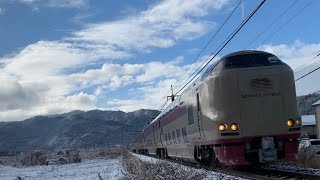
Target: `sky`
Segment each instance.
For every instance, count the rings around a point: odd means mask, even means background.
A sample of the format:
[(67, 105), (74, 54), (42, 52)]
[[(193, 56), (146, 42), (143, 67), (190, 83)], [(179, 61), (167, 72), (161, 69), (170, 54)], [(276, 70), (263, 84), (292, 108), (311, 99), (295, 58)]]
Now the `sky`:
[[(74, 110), (89, 110), (93, 109), (131, 111), (142, 109), (159, 109), (166, 100), (166, 96), (170, 94), (170, 85), (176, 91), (199, 66), (208, 59), (212, 53), (249, 14), (254, 10), (261, 1), (244, 0), (226, 23), (204, 50), (205, 46), (241, 0), (195, 0), (191, 1), (177, 0), (136, 0), (126, 1), (74, 0), (0, 0), (0, 121), (13, 121), (22, 120), (33, 116), (62, 113)], [(320, 52), (320, 26), (314, 17), (320, 17), (320, 1), (312, 0), (267, 0), (262, 7), (226, 47), (219, 53), (217, 58), (235, 51), (250, 49), (257, 49), (275, 54), (294, 69), (296, 79), (320, 66), (320, 57), (315, 58)], [(296, 82), (297, 95), (304, 95), (320, 90), (320, 70)]]

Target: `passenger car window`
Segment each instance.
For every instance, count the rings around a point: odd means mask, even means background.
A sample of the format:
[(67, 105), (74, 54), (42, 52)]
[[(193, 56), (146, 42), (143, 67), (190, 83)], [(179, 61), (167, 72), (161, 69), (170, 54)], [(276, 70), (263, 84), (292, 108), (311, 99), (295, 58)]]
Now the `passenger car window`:
[(174, 144), (177, 144), (176, 140), (175, 131), (172, 131), (172, 137)]
[(167, 145), (169, 145), (168, 141), (167, 134), (165, 134), (165, 140)]
[(172, 141), (170, 131), (168, 134), (169, 144), (172, 144)]
[(186, 127), (185, 127), (183, 128), (182, 129), (182, 135), (185, 143), (189, 143), (186, 130)]
[(176, 131), (178, 143), (179, 143), (180, 145), (181, 141), (180, 129), (177, 129)]
[(191, 105), (189, 108), (188, 106), (188, 124), (190, 125), (194, 124), (193, 117), (193, 109)]

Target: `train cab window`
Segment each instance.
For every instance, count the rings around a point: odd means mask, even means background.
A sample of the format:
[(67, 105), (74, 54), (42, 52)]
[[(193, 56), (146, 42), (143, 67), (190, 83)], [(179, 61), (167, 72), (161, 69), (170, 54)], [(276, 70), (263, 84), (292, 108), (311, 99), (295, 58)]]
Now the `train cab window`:
[(167, 134), (165, 134), (165, 139), (167, 146), (169, 144), (168, 141)]
[(188, 124), (190, 125), (194, 124), (193, 115), (193, 107), (191, 106), (189, 107), (188, 108)]
[(175, 133), (175, 131), (172, 131), (172, 137), (174, 144), (177, 144)]
[(252, 53), (250, 54), (245, 54), (229, 56), (222, 59), (214, 66), (213, 71), (216, 71), (224, 69), (231, 69), (238, 68), (251, 67), (266, 66), (283, 65), (284, 63), (277, 57), (271, 54), (267, 53)]
[(224, 67), (224, 63), (225, 62), (221, 61), (215, 65), (212, 69), (214, 71), (222, 70)]
[(185, 143), (189, 143), (186, 130), (186, 127), (185, 127), (183, 128), (182, 129), (182, 135)]
[(182, 140), (181, 139), (180, 129), (177, 129), (176, 131), (178, 143), (180, 144)]
[(171, 133), (168, 133), (168, 136), (169, 144), (172, 144)]

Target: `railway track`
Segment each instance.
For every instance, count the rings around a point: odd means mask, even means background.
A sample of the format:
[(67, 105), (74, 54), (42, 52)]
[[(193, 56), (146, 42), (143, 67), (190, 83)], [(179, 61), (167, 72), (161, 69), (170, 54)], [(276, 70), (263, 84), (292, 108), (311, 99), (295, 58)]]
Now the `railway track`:
[(237, 177), (241, 177), (246, 179), (263, 180), (274, 180), (281, 179), (281, 180), (285, 179), (298, 180), (302, 179), (307, 180), (320, 180), (320, 175), (310, 174), (298, 172), (285, 171), (278, 169), (269, 169), (265, 168), (262, 166), (253, 166), (245, 167), (229, 168), (231, 167), (218, 168), (208, 167), (202, 166), (197, 163), (189, 162), (173, 159), (163, 159), (159, 158), (156, 156), (150, 156), (152, 157), (161, 160), (165, 160), (170, 162), (179, 164), (199, 169), (204, 169), (230, 175)]

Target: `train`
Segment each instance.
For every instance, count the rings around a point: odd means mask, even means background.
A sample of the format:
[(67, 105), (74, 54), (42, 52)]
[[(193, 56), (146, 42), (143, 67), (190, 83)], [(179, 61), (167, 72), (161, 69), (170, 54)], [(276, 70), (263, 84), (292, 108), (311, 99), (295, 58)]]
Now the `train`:
[(244, 50), (225, 55), (214, 63), (196, 80), (168, 105), (129, 145), (131, 150), (138, 153), (156, 155), (163, 158), (183, 159), (198, 162), (205, 165), (237, 166), (269, 163), (279, 161), (292, 161), (297, 159), (298, 149), (301, 126), (301, 117), (297, 107), (295, 85), (293, 70), (276, 56), (268, 52), (252, 50)]

